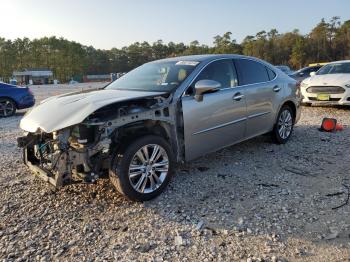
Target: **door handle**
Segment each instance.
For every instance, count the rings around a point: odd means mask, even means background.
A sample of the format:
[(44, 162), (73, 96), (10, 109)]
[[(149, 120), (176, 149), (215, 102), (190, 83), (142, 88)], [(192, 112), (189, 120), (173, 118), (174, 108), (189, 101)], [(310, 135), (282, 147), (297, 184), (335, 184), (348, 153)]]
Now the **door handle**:
[(240, 101), (243, 97), (244, 99), (244, 95), (238, 92), (239, 93), (237, 93), (233, 96), (233, 100), (238, 101)]
[(277, 85), (273, 87), (273, 91), (275, 92), (279, 92), (281, 89), (281, 87)]

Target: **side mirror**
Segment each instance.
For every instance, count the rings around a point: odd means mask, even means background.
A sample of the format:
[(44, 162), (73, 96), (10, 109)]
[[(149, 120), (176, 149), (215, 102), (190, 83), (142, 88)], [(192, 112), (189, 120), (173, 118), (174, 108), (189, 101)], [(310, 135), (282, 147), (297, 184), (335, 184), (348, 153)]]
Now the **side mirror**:
[(310, 76), (315, 76), (316, 74), (316, 72), (312, 72), (311, 71)]
[(195, 85), (195, 93), (194, 97), (197, 102), (199, 102), (203, 101), (203, 94), (206, 93), (210, 92), (214, 92), (220, 89), (221, 85), (219, 82), (212, 80), (199, 80)]

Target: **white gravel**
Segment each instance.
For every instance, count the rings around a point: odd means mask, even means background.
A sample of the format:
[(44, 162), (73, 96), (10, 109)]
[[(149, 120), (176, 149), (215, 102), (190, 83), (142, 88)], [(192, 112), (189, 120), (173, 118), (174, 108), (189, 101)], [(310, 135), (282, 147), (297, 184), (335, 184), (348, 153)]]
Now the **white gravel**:
[[(16, 147), (16, 137), (21, 135), (18, 125), (23, 113), (19, 112), (16, 116), (0, 120), (0, 258), (6, 261), (49, 261), (54, 260), (77, 261), (276, 261), (350, 261), (350, 204), (334, 210), (346, 200), (348, 190), (341, 184), (350, 185), (349, 166), (350, 160), (350, 124), (350, 109), (330, 107), (305, 107), (300, 121), (296, 127), (292, 139), (285, 145), (274, 145), (266, 135), (228, 148), (178, 167), (178, 171), (168, 188), (161, 196), (151, 202), (137, 203), (127, 201), (114, 190), (107, 179), (100, 180), (97, 184), (69, 186), (55, 192), (44, 182), (32, 176), (21, 160), (21, 150)], [(335, 133), (318, 132), (322, 117), (336, 117), (345, 127), (344, 131)], [(41, 86), (32, 88), (36, 95), (41, 94), (40, 99), (54, 92), (65, 92), (67, 90)]]

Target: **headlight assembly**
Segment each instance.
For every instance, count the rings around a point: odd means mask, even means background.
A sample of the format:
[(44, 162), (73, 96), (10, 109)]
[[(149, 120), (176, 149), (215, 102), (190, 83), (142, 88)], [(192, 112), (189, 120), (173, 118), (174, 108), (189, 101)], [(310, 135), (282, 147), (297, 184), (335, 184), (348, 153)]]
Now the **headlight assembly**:
[(303, 88), (308, 86), (309, 85), (303, 82), (301, 83), (301, 87), (303, 87)]

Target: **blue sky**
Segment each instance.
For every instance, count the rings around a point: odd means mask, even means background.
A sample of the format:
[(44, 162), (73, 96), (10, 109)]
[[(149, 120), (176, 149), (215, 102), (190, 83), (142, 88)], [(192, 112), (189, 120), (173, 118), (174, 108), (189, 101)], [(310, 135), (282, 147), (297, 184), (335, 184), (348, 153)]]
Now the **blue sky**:
[(76, 41), (86, 45), (91, 45), (97, 48), (107, 49), (125, 46), (137, 41), (147, 41), (151, 43), (159, 39), (165, 42), (171, 41), (188, 43), (193, 40), (197, 40), (204, 44), (212, 45), (213, 37), (218, 34), (222, 34), (227, 31), (231, 31), (233, 37), (239, 42), (247, 35), (253, 35), (259, 31), (275, 28), (280, 32), (290, 31), (297, 28), (303, 33), (307, 33), (323, 18), (329, 19), (333, 16), (340, 16), (343, 21), (350, 19), (350, 0), (217, 0), (98, 0), (0, 0), (0, 36), (10, 39), (21, 37), (35, 38), (54, 35)]

